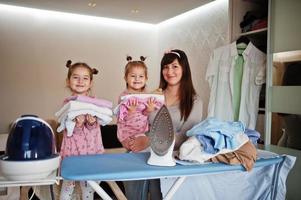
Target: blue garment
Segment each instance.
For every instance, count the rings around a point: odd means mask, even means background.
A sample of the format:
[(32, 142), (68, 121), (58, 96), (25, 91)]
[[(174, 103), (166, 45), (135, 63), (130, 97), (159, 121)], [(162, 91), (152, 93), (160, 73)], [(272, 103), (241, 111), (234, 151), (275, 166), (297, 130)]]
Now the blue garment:
[(214, 149), (214, 139), (211, 138), (207, 136), (203, 135), (196, 135), (196, 137), (203, 147), (205, 152), (214, 154), (216, 151), (216, 149)]
[(245, 133), (249, 138), (251, 142), (255, 145), (257, 144), (257, 141), (260, 137), (260, 133), (255, 130), (249, 129), (245, 129)]
[(240, 143), (237, 142), (234, 136), (238, 134), (242, 133), (245, 131), (245, 127), (243, 123), (239, 121), (237, 122), (229, 122), (221, 121), (215, 118), (211, 117), (203, 121), (196, 125), (185, 134), (188, 136), (196, 136), (196, 137), (204, 147), (204, 151), (208, 153), (216, 153), (222, 149), (234, 149), (238, 147)]

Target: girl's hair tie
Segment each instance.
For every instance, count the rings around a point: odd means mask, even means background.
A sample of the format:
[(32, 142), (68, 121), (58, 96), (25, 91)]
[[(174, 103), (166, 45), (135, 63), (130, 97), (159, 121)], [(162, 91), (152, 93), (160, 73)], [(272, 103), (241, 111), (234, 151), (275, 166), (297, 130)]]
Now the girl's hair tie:
[(98, 74), (98, 70), (95, 68), (92, 69), (92, 74), (96, 74), (94, 75)]
[(140, 59), (143, 63), (146, 59), (146, 57), (142, 56), (140, 56)]
[(127, 56), (126, 59), (128, 62), (132, 61), (132, 57), (131, 56)]
[[(126, 58), (126, 59), (128, 62), (132, 62), (133, 61), (131, 56), (128, 55)], [(143, 62), (145, 61), (147, 57), (141, 56), (140, 57), (140, 61)]]
[(66, 64), (66, 67), (69, 68), (71, 67), (72, 61), (70, 60), (68, 60)]

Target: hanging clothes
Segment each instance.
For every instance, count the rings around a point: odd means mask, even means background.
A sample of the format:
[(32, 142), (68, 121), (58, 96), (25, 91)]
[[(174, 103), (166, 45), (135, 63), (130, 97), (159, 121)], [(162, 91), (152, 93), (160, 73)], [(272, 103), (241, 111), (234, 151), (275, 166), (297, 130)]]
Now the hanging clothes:
[(248, 129), (255, 129), (258, 111), (260, 89), (265, 81), (266, 59), (266, 55), (255, 47), (250, 41), (246, 48), (242, 53), (243, 65), (240, 94), (237, 94), (234, 84), (236, 85), (236, 74), (235, 65), (236, 61), (239, 56), (236, 44), (236, 42), (231, 43), (231, 44), (215, 49), (211, 57), (207, 69), (206, 78), (209, 83), (210, 91), (210, 96), (208, 108), (208, 117), (215, 117), (221, 120), (234, 121), (235, 116), (234, 111), (234, 104), (236, 105), (237, 97), (234, 101), (235, 96), (240, 96), (240, 99), (238, 115), (238, 120), (243, 122)]

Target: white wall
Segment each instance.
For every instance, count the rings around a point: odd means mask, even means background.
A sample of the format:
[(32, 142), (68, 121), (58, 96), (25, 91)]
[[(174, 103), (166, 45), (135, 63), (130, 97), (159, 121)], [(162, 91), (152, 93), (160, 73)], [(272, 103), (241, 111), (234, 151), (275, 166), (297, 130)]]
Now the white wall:
[(228, 0), (219, 0), (199, 8), (184, 17), (169, 20), (157, 26), (125, 22), (109, 24), (108, 20), (91, 17), (66, 14), (54, 12), (42, 12), (37, 10), (19, 9), (0, 5), (0, 53), (1, 63), (0, 86), (1, 98), (0, 111), (1, 115), (0, 122), (0, 133), (8, 132), (8, 124), (23, 114), (29, 113), (36, 114), (45, 119), (54, 117), (54, 112), (57, 111), (62, 102), (63, 98), (69, 95), (69, 91), (65, 87), (65, 81), (67, 70), (65, 63), (69, 59), (75, 62), (80, 61), (86, 62), (91, 66), (98, 68), (101, 73), (95, 76), (94, 92), (96, 96), (108, 99), (115, 103), (120, 92), (124, 89), (123, 70), (126, 63), (125, 56), (130, 53), (136, 60), (141, 55), (147, 56), (146, 64), (149, 68), (149, 78), (148, 85), (150, 89), (157, 87), (159, 82), (159, 64), (164, 49), (172, 47), (182, 49), (187, 53), (192, 68), (194, 85), (203, 99), (205, 104), (204, 115), (206, 112), (209, 95), (208, 85), (204, 78), (209, 56), (213, 49), (228, 42)]
[(218, 0), (193, 10), (186, 14), (181, 15), (164, 22), (159, 25), (159, 51), (162, 55), (165, 49), (176, 48), (184, 50), (188, 57), (191, 68), (193, 78), (193, 82), (198, 94), (200, 95), (204, 103), (203, 116), (207, 116), (207, 108), (210, 94), (207, 81), (205, 80), (205, 76), (208, 62), (211, 54), (214, 49), (229, 43), (229, 28), (228, 5), (228, 0)]
[(52, 118), (64, 99), (69, 93), (65, 86), (67, 71), (65, 64), (69, 58), (74, 62), (81, 61), (99, 69), (100, 73), (95, 76), (94, 92), (96, 96), (109, 99), (115, 103), (120, 93), (125, 87), (123, 73), (127, 54), (132, 55), (134, 59), (139, 59), (140, 55), (148, 56), (146, 63), (149, 68), (149, 79), (151, 80), (148, 84), (150, 88), (157, 86), (159, 72), (157, 68), (157, 30), (153, 25), (138, 24), (126, 22), (110, 25), (105, 21), (90, 17), (65, 14), (53, 12), (40, 12), (36, 10), (19, 9), (0, 6), (0, 51), (1, 65), (0, 84), (1, 98), (0, 111), (1, 115), (0, 124), (0, 134), (8, 131), (8, 124), (23, 114), (29, 113), (36, 114), (43, 118)]

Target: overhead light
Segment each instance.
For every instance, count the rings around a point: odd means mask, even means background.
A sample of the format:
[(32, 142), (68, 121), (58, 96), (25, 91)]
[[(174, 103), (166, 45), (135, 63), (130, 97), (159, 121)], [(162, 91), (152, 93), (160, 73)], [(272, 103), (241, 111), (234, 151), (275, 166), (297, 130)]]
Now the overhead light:
[(3, 11), (13, 12), (17, 15), (23, 14), (27, 14), (32, 16), (36, 16), (38, 20), (45, 20), (58, 19), (72, 21), (77, 22), (75, 23), (81, 22), (85, 22), (105, 25), (112, 26), (120, 27), (129, 28), (129, 27), (141, 29), (152, 29), (157, 26), (153, 24), (152, 24), (133, 21), (116, 19), (101, 17), (92, 16), (76, 14), (61, 12), (56, 11), (44, 10), (33, 8), (24, 7), (8, 5), (0, 3), (0, 12), (2, 15)]
[(136, 14), (139, 13), (139, 9), (132, 9), (131, 12), (132, 13)]
[(88, 3), (89, 8), (90, 7), (94, 7), (92, 8), (96, 7), (96, 3), (92, 2)]

